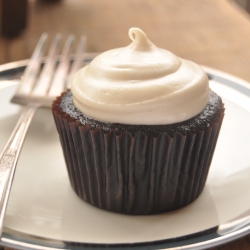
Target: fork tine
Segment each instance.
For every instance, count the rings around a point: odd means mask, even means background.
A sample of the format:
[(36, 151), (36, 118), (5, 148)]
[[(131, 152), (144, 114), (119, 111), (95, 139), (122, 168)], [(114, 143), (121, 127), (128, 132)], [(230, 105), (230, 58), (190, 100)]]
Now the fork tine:
[(78, 69), (80, 68), (83, 63), (83, 60), (86, 47), (86, 36), (84, 35), (82, 35), (80, 39), (80, 41), (77, 47), (77, 48), (74, 60), (71, 67), (68, 79), (67, 80), (67, 88), (70, 88), (70, 85), (72, 81), (73, 77)]
[(74, 39), (74, 35), (70, 35), (66, 41), (64, 46), (60, 62), (55, 74), (54, 78), (51, 84), (51, 88), (49, 90), (48, 95), (52, 97), (52, 96), (56, 96), (58, 95), (65, 90), (65, 82), (66, 76), (68, 73), (70, 65), (70, 59), (69, 61), (70, 53), (71, 53)]
[(43, 69), (41, 73), (38, 81), (33, 91), (33, 94), (37, 96), (43, 96), (47, 93), (49, 86), (50, 83), (52, 79), (56, 64), (57, 60), (58, 48), (58, 44), (61, 38), (61, 34), (58, 33), (53, 40), (49, 50), (48, 56)]
[(22, 78), (21, 84), (17, 92), (17, 94), (23, 95), (28, 94), (29, 94), (33, 87), (35, 80), (40, 68), (42, 58), (44, 53), (46, 41), (48, 35), (45, 33), (44, 33), (39, 40), (39, 41), (33, 53), (30, 61), (24, 72), (24, 74)]

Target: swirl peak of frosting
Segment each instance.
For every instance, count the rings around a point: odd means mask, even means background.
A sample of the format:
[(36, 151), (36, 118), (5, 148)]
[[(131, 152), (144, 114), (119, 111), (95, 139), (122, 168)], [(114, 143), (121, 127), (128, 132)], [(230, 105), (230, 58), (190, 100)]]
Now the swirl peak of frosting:
[(148, 39), (146, 35), (141, 29), (137, 28), (131, 28), (128, 33), (130, 38), (133, 42), (130, 46), (133, 47), (134, 50), (139, 51), (147, 51), (152, 50), (150, 49), (154, 47), (154, 44)]
[(198, 114), (204, 109), (208, 102), (210, 93), (207, 76), (200, 66), (192, 62), (180, 58), (168, 51), (157, 47), (149, 40), (144, 32), (137, 28), (130, 28), (129, 33), (132, 43), (126, 47), (110, 50), (103, 53), (98, 56), (88, 65), (78, 71), (73, 80), (72, 85), (72, 90), (75, 106), (86, 115), (100, 121), (116, 123), (154, 125), (177, 123), (191, 118)]

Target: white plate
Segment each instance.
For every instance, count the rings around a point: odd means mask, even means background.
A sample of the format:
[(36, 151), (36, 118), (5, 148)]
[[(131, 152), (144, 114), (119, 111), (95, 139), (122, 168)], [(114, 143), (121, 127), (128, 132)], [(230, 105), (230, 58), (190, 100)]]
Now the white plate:
[[(92, 247), (96, 249), (106, 248), (143, 249), (154, 249), (158, 248), (175, 249), (181, 246), (185, 249), (203, 249), (229, 241), (244, 235), (250, 232), (250, 144), (250, 84), (238, 79), (211, 69), (205, 68), (211, 78), (210, 87), (222, 97), (226, 108), (225, 116), (205, 189), (197, 200), (188, 206), (173, 212), (149, 216), (132, 216), (117, 214), (101, 210), (86, 203), (77, 197), (70, 186), (58, 137), (50, 109), (43, 109), (38, 111), (30, 127), (18, 164), (4, 223), (4, 233), (0, 244), (14, 247), (43, 249), (47, 246), (54, 248), (76, 248), (80, 247), (88, 249)], [(2, 150), (20, 114), (21, 108), (17, 105), (8, 102), (14, 93), (17, 85), (13, 81), (0, 82), (0, 150)], [(12, 74), (9, 70), (6, 79)]]

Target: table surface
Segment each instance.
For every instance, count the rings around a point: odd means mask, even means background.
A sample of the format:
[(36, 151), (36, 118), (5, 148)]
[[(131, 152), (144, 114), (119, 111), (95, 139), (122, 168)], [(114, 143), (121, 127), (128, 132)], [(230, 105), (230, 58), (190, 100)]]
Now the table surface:
[[(0, 64), (29, 58), (41, 34), (47, 31), (50, 42), (54, 35), (59, 31), (65, 39), (68, 34), (73, 33), (78, 39), (82, 33), (87, 35), (87, 52), (100, 52), (114, 48), (129, 45), (128, 29), (132, 27), (138, 27), (145, 31), (150, 40), (158, 46), (171, 51), (180, 57), (226, 72), (250, 82), (250, 16), (233, 1), (223, 0), (142, 0), (113, 1), (109, 0), (63, 0), (59, 1), (29, 0), (29, 7), (28, 28), (17, 37), (13, 38), (0, 38)], [(210, 248), (210, 250), (230, 250), (237, 249), (250, 250), (250, 235), (242, 238), (218, 247)]]

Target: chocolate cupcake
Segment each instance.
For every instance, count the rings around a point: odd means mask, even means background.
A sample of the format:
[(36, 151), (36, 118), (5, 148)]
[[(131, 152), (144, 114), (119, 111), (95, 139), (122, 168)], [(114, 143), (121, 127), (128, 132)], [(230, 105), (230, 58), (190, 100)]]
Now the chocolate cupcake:
[(72, 84), (72, 89), (63, 94), (54, 101), (52, 108), (63, 151), (71, 185), (78, 196), (85, 201), (99, 208), (120, 213), (131, 214), (153, 214), (165, 212), (177, 209), (187, 205), (196, 199), (203, 190), (218, 137), (224, 114), (224, 108), (220, 97), (209, 89), (208, 79), (202, 68), (191, 62), (177, 57), (168, 51), (160, 49), (151, 43), (140, 29), (133, 28), (128, 32), (133, 41), (128, 47), (108, 51), (95, 58), (92, 62), (77, 73)]

